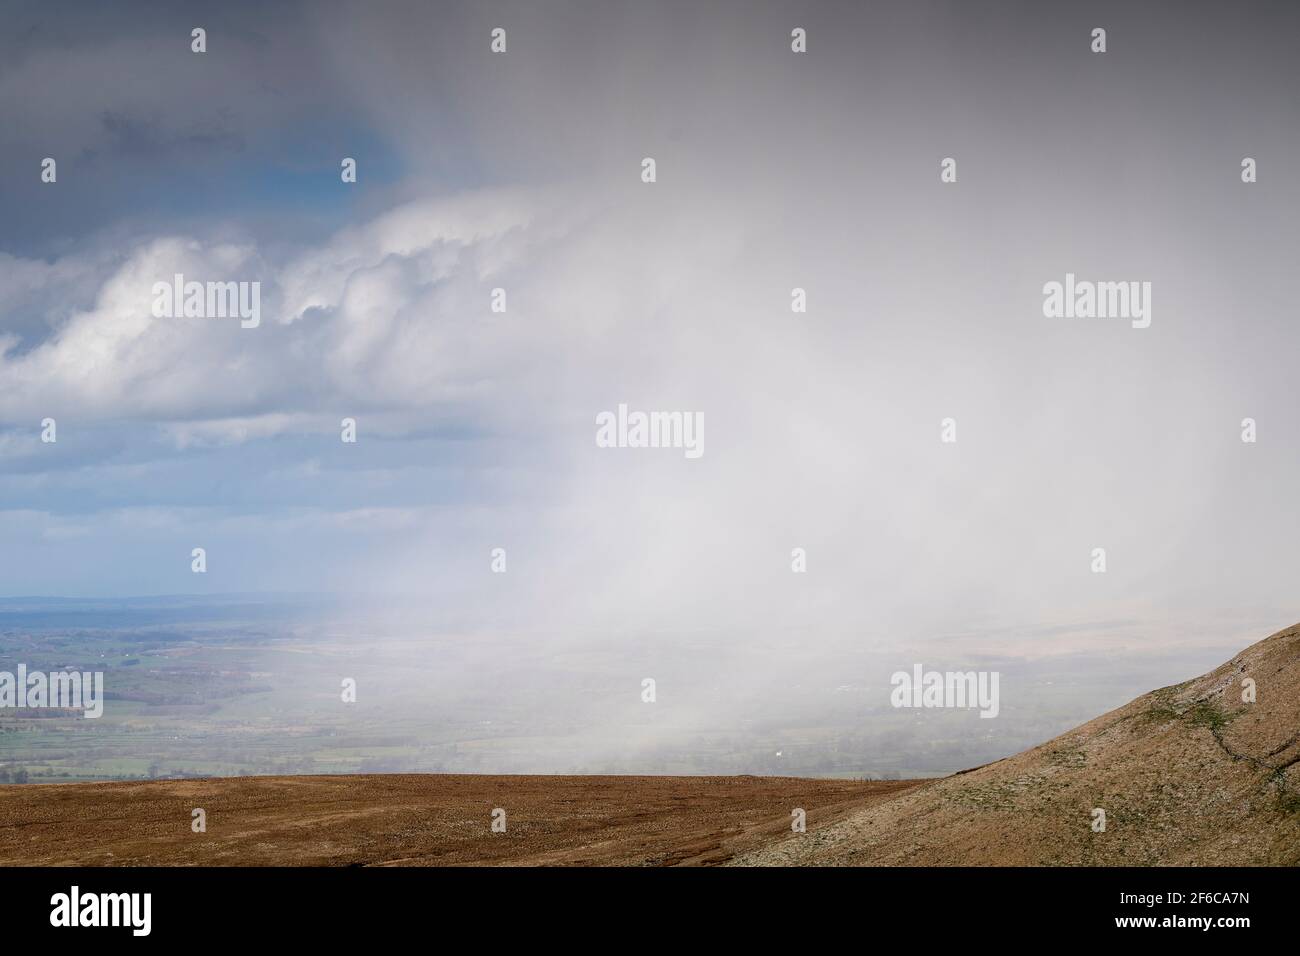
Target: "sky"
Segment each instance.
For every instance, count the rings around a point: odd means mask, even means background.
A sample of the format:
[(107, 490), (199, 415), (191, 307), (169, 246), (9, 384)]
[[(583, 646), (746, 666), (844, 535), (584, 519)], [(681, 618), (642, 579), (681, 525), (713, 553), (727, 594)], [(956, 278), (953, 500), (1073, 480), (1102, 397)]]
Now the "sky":
[[(476, 628), (801, 634), (904, 642), (948, 636), (974, 649), (1045, 653), (1131, 644), (1248, 643), (1296, 620), (1300, 419), (1293, 386), (1299, 85), (1294, 8), (1284, 4), (776, 3), (322, 3), (7, 3), (0, 62), (0, 595), (102, 596), (302, 591), (365, 599), (401, 594), (420, 617)], [(1043, 285), (1070, 274), (1097, 281), (1150, 282), (1151, 323), (1044, 316)], [(705, 453), (596, 446), (596, 416), (619, 406), (702, 414)], [(191, 280), (260, 282), (262, 321), (154, 316), (152, 287), (179, 272)], [(340, 441), (342, 419), (356, 419), (357, 442)], [(1242, 158), (1257, 160), (1258, 181), (1242, 182)], [(791, 51), (793, 28), (807, 30), (807, 52)], [(1108, 31), (1105, 53), (1090, 50), (1094, 27)], [(805, 549), (807, 573), (792, 573), (792, 549)], [(207, 52), (191, 51), (193, 28), (206, 29)], [(57, 181), (41, 181), (43, 158), (57, 160)], [(791, 311), (792, 289), (806, 290), (807, 312)], [(344, 157), (357, 160), (357, 182), (340, 177)], [(192, 549), (202, 547), (208, 570), (192, 573)]]

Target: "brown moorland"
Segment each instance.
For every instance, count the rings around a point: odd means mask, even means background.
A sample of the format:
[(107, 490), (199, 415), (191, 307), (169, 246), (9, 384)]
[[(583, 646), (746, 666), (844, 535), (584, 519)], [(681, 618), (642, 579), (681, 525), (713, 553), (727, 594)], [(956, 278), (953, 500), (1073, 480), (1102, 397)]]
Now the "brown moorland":
[[(809, 829), (834, 822), (849, 812), (917, 785), (912, 781), (865, 782), (766, 777), (571, 776), (425, 775), (427, 774), (217, 778), (132, 783), (24, 785), (0, 787), (0, 865), (624, 865), (685, 865), (718, 863), (789, 833), (792, 809), (804, 808)], [(491, 832), (492, 811), (499, 807), (506, 811), (506, 832)], [(192, 809), (206, 811), (206, 833), (191, 832)]]
[[(874, 782), (757, 777), (383, 775), (242, 778), (0, 787), (0, 865), (857, 865), (1300, 865), (1300, 624), (1256, 644), (1207, 675), (1151, 693), (1024, 753), (939, 780)], [(807, 833), (791, 834), (789, 816), (795, 807), (807, 810)], [(507, 832), (492, 834), (489, 821), (496, 806), (507, 810)], [(207, 832), (192, 833), (190, 815), (197, 806), (207, 811)], [(1105, 832), (1093, 831), (1094, 808), (1106, 811)], [(1255, 701), (1242, 699), (1247, 680), (1254, 682)]]

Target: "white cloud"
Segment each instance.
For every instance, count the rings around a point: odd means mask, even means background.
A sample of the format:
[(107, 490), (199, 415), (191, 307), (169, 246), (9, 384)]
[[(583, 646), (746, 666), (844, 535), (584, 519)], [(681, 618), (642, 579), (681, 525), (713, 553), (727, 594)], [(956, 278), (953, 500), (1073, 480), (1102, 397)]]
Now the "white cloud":
[[(536, 206), (519, 194), (505, 193), (412, 203), (279, 263), (264, 258), (256, 247), (177, 236), (138, 242), (121, 262), (73, 256), (51, 267), (8, 257), (0, 260), (3, 289), (52, 282), (57, 272), (83, 273), (93, 262), (102, 272), (93, 304), (66, 317), (35, 347), (19, 352), (16, 338), (0, 342), (0, 412), (7, 424), (24, 424), (50, 413), (86, 421), (123, 420), (164, 421), (178, 442), (270, 434), (299, 425), (306, 414), (370, 406), (398, 410), (476, 399), (483, 383), (523, 365), (544, 331), (509, 316), (494, 316), (488, 311), (489, 281), (520, 289), (537, 267), (524, 254), (548, 234), (528, 231)], [(154, 317), (152, 287), (179, 273), (194, 281), (260, 281), (266, 321), (257, 329), (241, 329), (237, 320)]]

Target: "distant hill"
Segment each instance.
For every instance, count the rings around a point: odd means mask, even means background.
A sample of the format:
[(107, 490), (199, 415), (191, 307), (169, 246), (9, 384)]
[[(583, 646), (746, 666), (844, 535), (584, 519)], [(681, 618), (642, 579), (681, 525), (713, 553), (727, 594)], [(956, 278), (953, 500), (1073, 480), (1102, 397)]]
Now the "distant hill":
[[(846, 817), (839, 822), (743, 855), (731, 862), (743, 864), (876, 865), (1290, 865), (1300, 864), (1300, 628), (1298, 624), (1261, 641), (1203, 677), (1154, 691), (1025, 753), (927, 784)], [(1105, 810), (1105, 832), (1093, 832), (1094, 808)], [(1243, 680), (1254, 680), (1256, 702), (1243, 702)]]

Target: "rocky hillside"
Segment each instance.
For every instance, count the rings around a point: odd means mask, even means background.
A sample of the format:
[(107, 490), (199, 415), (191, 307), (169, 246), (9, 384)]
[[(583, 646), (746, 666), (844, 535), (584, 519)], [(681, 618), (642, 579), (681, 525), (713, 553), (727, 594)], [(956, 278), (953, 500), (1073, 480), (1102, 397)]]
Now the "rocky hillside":
[[(1300, 624), (1253, 645), (1208, 675), (1152, 692), (1040, 746), (1012, 757), (920, 787), (832, 824), (740, 856), (734, 863), (837, 865), (1295, 865), (1300, 863)], [(1105, 810), (1105, 832), (1094, 831), (1095, 810)]]

